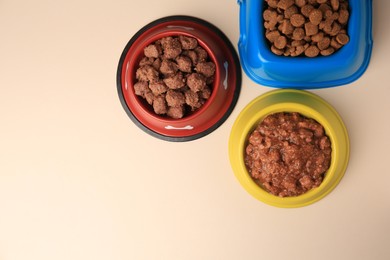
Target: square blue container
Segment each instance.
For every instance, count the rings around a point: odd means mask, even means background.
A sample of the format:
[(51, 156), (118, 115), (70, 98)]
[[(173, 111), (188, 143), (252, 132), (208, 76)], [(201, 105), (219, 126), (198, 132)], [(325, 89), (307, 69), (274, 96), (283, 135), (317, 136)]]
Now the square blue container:
[(242, 66), (245, 72), (252, 80), (261, 85), (280, 88), (310, 89), (331, 87), (344, 85), (352, 82), (356, 80), (364, 73), (368, 66), (370, 60), (372, 49), (372, 0), (349, 0), (350, 12), (350, 16), (347, 30), (350, 38), (350, 42), (335, 53), (329, 56), (319, 56), (314, 58), (302, 57), (293, 57), (277, 56), (271, 52), (264, 34), (263, 19), (262, 15), (264, 7), (264, 0), (239, 0), (240, 10), (240, 38), (238, 44), (238, 48)]

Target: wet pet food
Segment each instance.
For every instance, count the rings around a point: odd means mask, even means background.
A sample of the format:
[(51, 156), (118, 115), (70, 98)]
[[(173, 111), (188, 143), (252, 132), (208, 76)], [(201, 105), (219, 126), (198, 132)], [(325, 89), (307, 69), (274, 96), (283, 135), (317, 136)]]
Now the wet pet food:
[(270, 46), (272, 52), (277, 55), (292, 56), (292, 57), (299, 56), (315, 57), (319, 55), (326, 56), (330, 55), (334, 53), (349, 42), (349, 37), (346, 30), (349, 18), (349, 5), (347, 0), (265, 0), (265, 6), (263, 14), (265, 32), (265, 36)]
[(262, 187), (272, 194), (282, 197), (298, 196), (318, 186), (322, 183), (324, 176), (330, 165), (331, 159), (331, 143), (321, 124), (314, 120), (305, 117), (298, 113), (288, 113), (282, 112), (269, 115), (263, 121), (258, 124), (253, 132), (249, 135), (245, 153), (245, 164), (251, 177)]
[(139, 63), (139, 66), (136, 71), (136, 77), (137, 81), (134, 85), (135, 94), (145, 99), (149, 105), (153, 106), (153, 110), (156, 114), (176, 119), (181, 118), (191, 111), (197, 110), (208, 100), (211, 95), (216, 67), (209, 57), (205, 49), (200, 46), (195, 38), (184, 36), (175, 36), (173, 37), (165, 37), (154, 42), (144, 48), (144, 56)]

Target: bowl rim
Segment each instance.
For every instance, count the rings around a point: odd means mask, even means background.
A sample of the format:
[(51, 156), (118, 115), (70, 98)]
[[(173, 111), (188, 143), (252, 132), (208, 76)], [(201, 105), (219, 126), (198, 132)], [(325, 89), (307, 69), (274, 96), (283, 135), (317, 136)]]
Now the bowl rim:
[[(323, 198), (331, 192), (339, 183), (344, 175), (348, 165), (350, 150), (348, 132), (340, 116), (332, 106), (320, 97), (307, 91), (291, 89), (280, 89), (264, 93), (253, 100), (241, 111), (233, 125), (229, 139), (229, 157), (231, 166), (235, 176), (244, 189), (255, 198), (269, 205), (284, 208), (295, 208), (309, 205)], [(326, 133), (330, 139), (332, 147), (332, 155), (331, 164), (320, 186), (309, 191), (301, 195), (293, 197), (279, 197), (267, 192), (256, 183), (249, 174), (244, 163), (244, 154), (248, 136), (262, 119), (268, 115), (277, 112), (297, 112), (307, 117), (312, 118), (320, 123), (324, 128)], [(296, 98), (286, 98), (283, 102), (273, 103), (272, 99), (280, 95), (296, 95)], [(310, 99), (309, 105), (298, 101), (305, 98)], [(312, 106), (317, 106), (324, 110), (327, 114), (325, 115)]]
[[(118, 63), (117, 74), (116, 81), (117, 79), (117, 92), (122, 106), (133, 123), (146, 133), (159, 139), (172, 142), (183, 142), (195, 140), (205, 136), (214, 131), (225, 122), (232, 112), (237, 102), (240, 93), (242, 80), (241, 67), (238, 54), (230, 40), (219, 28), (207, 21), (193, 16), (183, 15), (172, 15), (157, 19), (147, 24), (134, 34), (128, 42), (123, 50)], [(143, 124), (141, 120), (138, 119), (129, 107), (124, 96), (122, 82), (122, 72), (127, 55), (131, 47), (137, 39), (150, 29), (163, 23), (170, 22), (178, 22), (176, 21), (192, 22), (201, 25), (208, 29), (225, 43), (225, 46), (229, 51), (234, 64), (234, 71), (235, 75), (234, 90), (231, 101), (225, 112), (217, 122), (208, 128), (201, 132), (193, 135), (175, 136), (166, 135), (158, 132)], [(181, 119), (164, 120), (168, 122), (176, 122), (181, 120), (184, 122), (194, 115), (198, 114), (200, 112), (204, 111), (203, 106), (200, 110), (189, 116)], [(209, 101), (204, 105), (210, 105)]]

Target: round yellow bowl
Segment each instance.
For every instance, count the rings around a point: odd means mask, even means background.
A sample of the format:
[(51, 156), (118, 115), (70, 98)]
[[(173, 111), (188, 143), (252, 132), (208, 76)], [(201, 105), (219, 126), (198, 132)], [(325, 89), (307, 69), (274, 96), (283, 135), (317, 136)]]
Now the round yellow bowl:
[[(244, 108), (237, 118), (232, 128), (229, 140), (229, 154), (230, 162), (236, 177), (245, 190), (258, 200), (273, 206), (285, 208), (303, 207), (313, 203), (323, 198), (335, 188), (342, 178), (348, 165), (350, 149), (348, 133), (344, 124), (341, 118), (335, 109), (320, 97), (309, 92), (300, 90), (282, 89), (266, 93), (256, 98)], [(244, 162), (245, 148), (248, 143), (248, 139), (249, 135), (266, 116), (277, 112), (297, 112), (320, 123), (324, 128), (326, 133), (330, 139), (332, 148), (331, 163), (320, 186), (309, 191), (302, 195), (294, 197), (279, 197), (269, 193), (254, 182), (247, 169)]]

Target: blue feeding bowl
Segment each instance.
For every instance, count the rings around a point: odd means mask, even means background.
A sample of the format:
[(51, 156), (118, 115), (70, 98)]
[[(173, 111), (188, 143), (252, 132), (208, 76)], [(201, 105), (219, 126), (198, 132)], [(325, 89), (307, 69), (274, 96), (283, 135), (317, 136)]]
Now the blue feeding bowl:
[(358, 79), (365, 71), (368, 66), (370, 60), (372, 49), (372, 0), (349, 0), (349, 7), (350, 15), (347, 30), (350, 39), (349, 43), (330, 56), (320, 56), (313, 58), (298, 56), (300, 57), (291, 57), (279, 56), (271, 52), (266, 38), (263, 23), (264, 0), (238, 0), (240, 7), (240, 38), (238, 44), (238, 48), (242, 66), (245, 72), (252, 80), (261, 85), (280, 88), (310, 89), (331, 87), (344, 85), (352, 82)]

